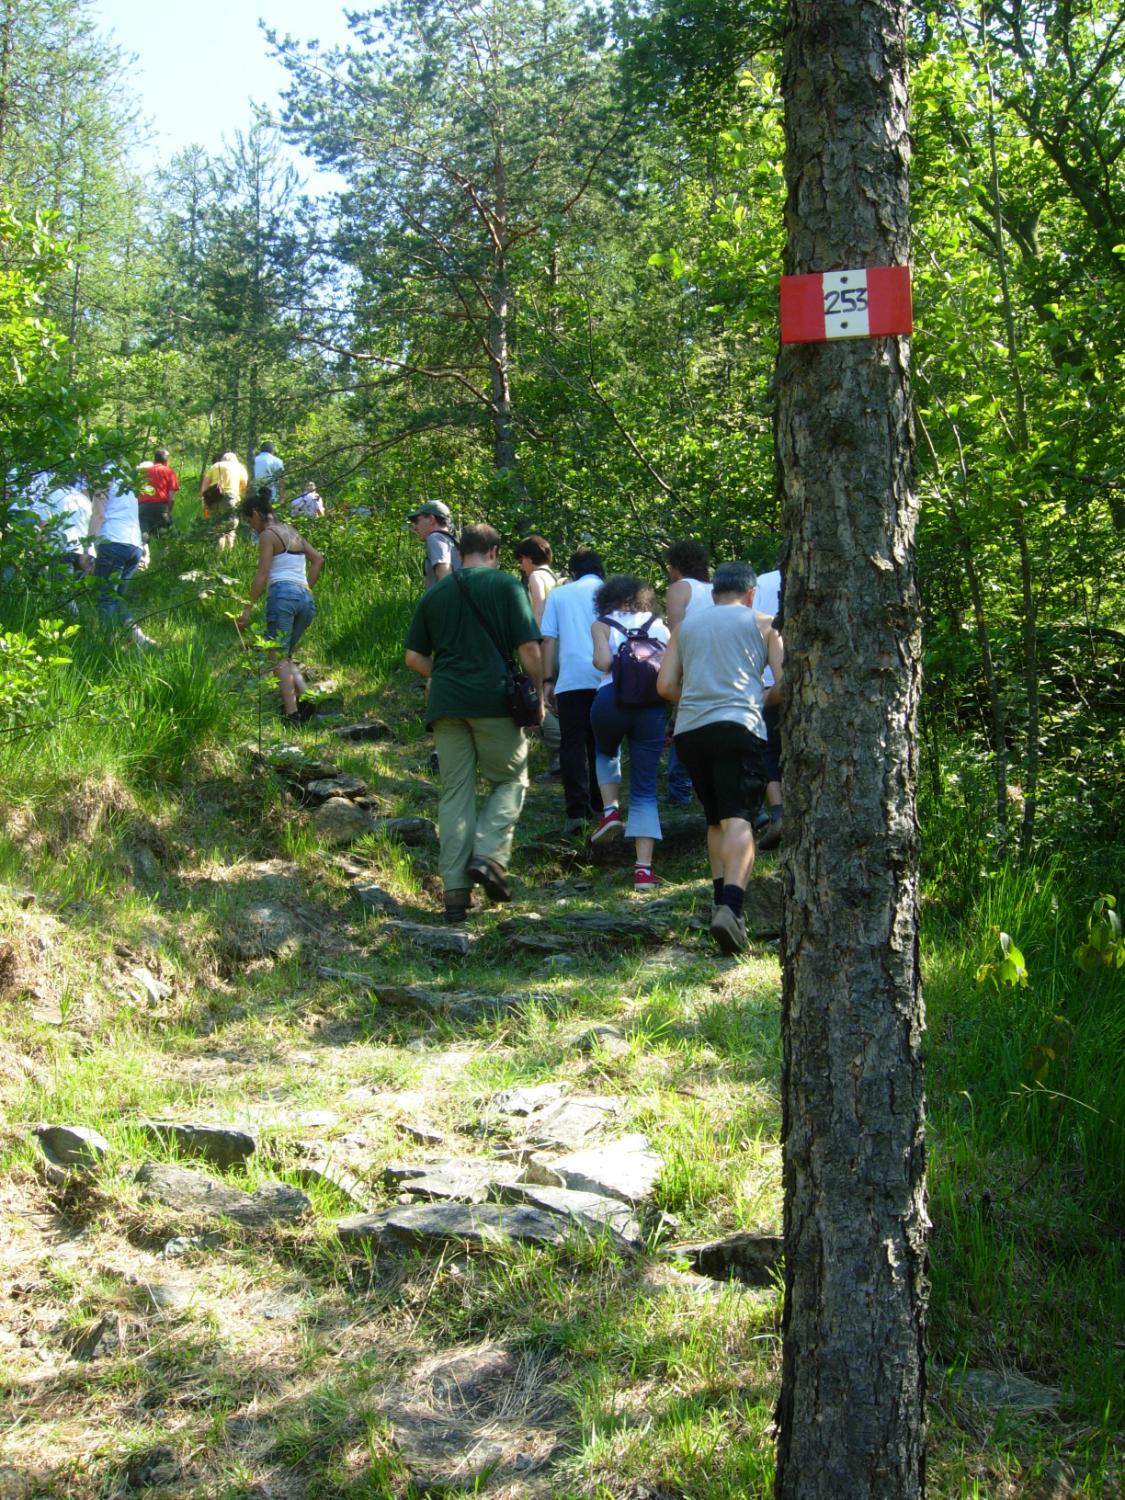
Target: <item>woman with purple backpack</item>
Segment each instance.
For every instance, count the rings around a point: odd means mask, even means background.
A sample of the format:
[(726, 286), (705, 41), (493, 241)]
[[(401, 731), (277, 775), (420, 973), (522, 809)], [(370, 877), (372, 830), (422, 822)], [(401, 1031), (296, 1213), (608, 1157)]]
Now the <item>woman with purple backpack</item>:
[[(665, 737), (665, 714), (655, 683), (670, 631), (654, 610), (654, 590), (640, 578), (628, 575), (615, 575), (606, 580), (595, 596), (596, 618), (592, 626), (593, 664), (605, 674), (592, 706), (590, 720), (595, 740), (597, 776), (604, 805), (603, 817), (590, 834), (592, 843), (624, 835), (635, 840), (634, 890), (649, 891), (657, 884), (652, 865), (655, 842), (661, 838), (657, 791), (657, 773)], [(623, 821), (619, 808), (622, 743), (629, 742), (630, 761), (628, 819)]]

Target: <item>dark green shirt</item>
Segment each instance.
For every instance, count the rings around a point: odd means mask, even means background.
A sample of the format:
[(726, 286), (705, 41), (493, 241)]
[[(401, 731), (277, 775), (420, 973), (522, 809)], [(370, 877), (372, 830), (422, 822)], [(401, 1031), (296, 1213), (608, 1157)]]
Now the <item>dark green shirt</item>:
[(526, 591), (514, 577), (497, 569), (477, 566), (440, 580), (419, 602), (406, 637), (406, 649), (433, 658), (433, 671), (426, 711), (428, 724), (442, 717), (470, 718), (509, 717), (505, 667), (500, 655), (461, 590), (466, 588), (508, 659), (517, 646), (541, 639)]

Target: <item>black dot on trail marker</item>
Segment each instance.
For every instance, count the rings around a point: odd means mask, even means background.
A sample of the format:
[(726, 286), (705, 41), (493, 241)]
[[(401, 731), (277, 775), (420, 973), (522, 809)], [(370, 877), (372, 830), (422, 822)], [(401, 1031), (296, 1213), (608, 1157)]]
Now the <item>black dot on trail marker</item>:
[(847, 329), (849, 325), (848, 325), (847, 321), (841, 321), (841, 329)]

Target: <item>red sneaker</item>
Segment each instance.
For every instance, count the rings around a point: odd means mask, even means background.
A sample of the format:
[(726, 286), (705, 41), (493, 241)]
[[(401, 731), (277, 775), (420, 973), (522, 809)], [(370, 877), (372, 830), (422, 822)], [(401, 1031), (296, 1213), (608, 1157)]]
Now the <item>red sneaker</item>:
[(612, 809), (604, 814), (594, 829), (590, 832), (590, 842), (597, 842), (608, 837), (620, 837), (624, 831), (624, 823), (618, 810)]
[(653, 871), (650, 867), (636, 867), (634, 871), (634, 889), (639, 891), (650, 890), (657, 886), (658, 880)]

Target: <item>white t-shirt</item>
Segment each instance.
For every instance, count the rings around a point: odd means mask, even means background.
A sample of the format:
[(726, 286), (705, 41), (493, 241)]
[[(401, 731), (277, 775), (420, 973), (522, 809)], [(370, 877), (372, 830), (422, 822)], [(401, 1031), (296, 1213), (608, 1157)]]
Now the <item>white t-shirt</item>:
[(254, 459), (254, 478), (256, 486), (268, 483), (272, 499), (276, 500), (278, 495), (277, 479), (284, 471), (284, 463), (277, 455), (266, 452), (259, 452)]
[(778, 613), (780, 602), (781, 574), (778, 569), (758, 575), (753, 607), (758, 611), (773, 617)]
[(691, 592), (684, 614), (684, 619), (701, 610), (713, 608), (714, 604), (711, 583), (689, 578), (682, 580), (688, 584)]
[(88, 535), (92, 509), (91, 501), (85, 493), (75, 487), (60, 486), (52, 490), (41, 499), (34, 502), (32, 508), (44, 523), (56, 522), (54, 533), (64, 538), (70, 551), (80, 551)]
[(290, 506), (291, 514), (297, 517), (316, 518), (325, 515), (325, 509), (322, 497), (315, 491), (307, 491), (292, 499)]
[[(605, 618), (618, 622), (626, 631), (636, 629), (645, 624), (652, 615), (653, 611), (626, 612), (622, 611), (612, 611)], [(647, 632), (650, 638), (667, 643), (670, 638), (670, 633), (664, 621), (657, 616), (647, 628)], [(611, 651), (615, 654), (626, 638), (622, 631), (610, 628), (609, 633)], [(599, 687), (612, 681), (612, 672), (599, 673)], [(590, 649), (592, 654), (593, 645), (591, 636)]]
[(137, 496), (116, 480), (109, 483), (104, 518), (98, 540), (134, 546), (140, 548), (144, 545), (139, 523)]
[(591, 626), (595, 618), (594, 597), (604, 581), (595, 574), (587, 574), (577, 580), (561, 584), (552, 590), (548, 596), (540, 628), (542, 636), (557, 640), (555, 692), (594, 690), (600, 686), (602, 675), (592, 662)]

